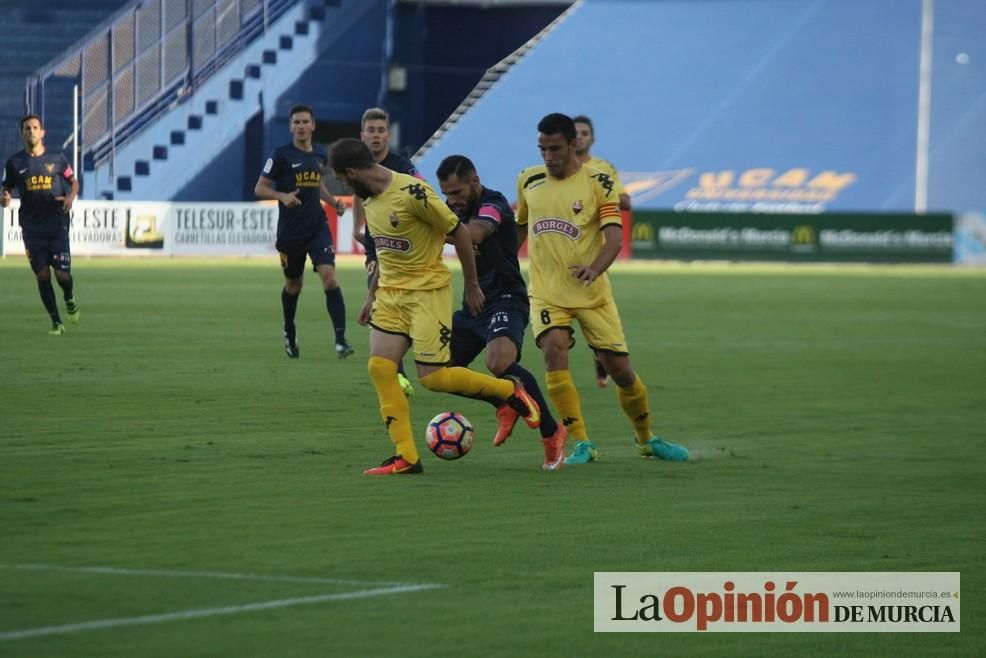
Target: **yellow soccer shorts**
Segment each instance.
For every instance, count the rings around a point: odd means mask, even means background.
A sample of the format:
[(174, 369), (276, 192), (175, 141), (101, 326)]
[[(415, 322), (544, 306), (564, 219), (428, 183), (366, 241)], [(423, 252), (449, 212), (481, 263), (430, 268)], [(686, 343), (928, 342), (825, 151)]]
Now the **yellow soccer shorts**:
[(388, 288), (378, 289), (371, 313), (370, 325), (379, 331), (405, 336), (411, 342), (415, 361), (422, 364), (437, 365), (447, 364), (450, 359), (451, 325), (451, 307), (452, 287), (448, 286), (430, 290), (408, 290)]
[(600, 306), (592, 308), (566, 308), (553, 305), (543, 300), (531, 298), (531, 325), (536, 344), (540, 345), (541, 336), (550, 329), (559, 328), (567, 330), (571, 337), (570, 348), (575, 345), (573, 321), (577, 321), (591, 349), (622, 355), (628, 354), (628, 349), (617, 307), (615, 301), (610, 300)]

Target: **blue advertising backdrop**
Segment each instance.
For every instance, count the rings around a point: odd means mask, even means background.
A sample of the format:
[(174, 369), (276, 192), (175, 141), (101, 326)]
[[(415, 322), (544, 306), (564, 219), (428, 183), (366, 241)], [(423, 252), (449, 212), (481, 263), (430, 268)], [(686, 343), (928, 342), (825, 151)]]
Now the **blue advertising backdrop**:
[[(597, 143), (592, 152), (615, 163), (638, 208), (739, 212), (914, 211), (920, 187), (929, 212), (986, 208), (986, 66), (986, 2), (971, 0), (932, 3), (915, 0), (736, 0), (681, 1), (587, 0), (577, 5), (429, 148), (419, 153), (419, 166), (430, 178), (444, 155), (463, 152), (475, 160), (485, 183), (514, 197), (517, 171), (539, 161), (535, 124), (546, 113), (588, 114), (595, 122)], [(923, 45), (928, 102), (920, 111)], [(919, 125), (928, 125), (926, 148), (919, 148)], [(927, 161), (927, 184), (922, 186), (918, 159)]]

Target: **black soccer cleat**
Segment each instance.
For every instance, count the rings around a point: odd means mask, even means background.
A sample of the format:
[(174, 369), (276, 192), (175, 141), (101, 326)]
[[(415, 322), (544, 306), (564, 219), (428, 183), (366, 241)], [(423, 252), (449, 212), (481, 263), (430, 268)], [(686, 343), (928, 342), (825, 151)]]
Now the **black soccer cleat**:
[(338, 359), (345, 359), (354, 354), (355, 352), (354, 348), (350, 346), (347, 342), (343, 341), (335, 345), (335, 349)]
[(300, 349), (297, 340), (295, 336), (291, 336), (286, 333), (284, 335), (284, 347), (286, 353), (289, 358), (299, 358), (300, 354)]

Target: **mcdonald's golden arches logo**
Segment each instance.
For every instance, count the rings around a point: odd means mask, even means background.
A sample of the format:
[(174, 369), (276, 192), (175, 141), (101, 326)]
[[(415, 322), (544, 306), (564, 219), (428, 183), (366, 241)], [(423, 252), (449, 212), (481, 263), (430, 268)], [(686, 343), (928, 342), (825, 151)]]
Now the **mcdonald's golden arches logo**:
[(815, 229), (810, 225), (798, 225), (792, 230), (791, 237), (791, 241), (792, 245), (814, 245), (817, 241)]
[(632, 227), (631, 238), (633, 242), (652, 242), (654, 239), (654, 227), (648, 223), (635, 223)]

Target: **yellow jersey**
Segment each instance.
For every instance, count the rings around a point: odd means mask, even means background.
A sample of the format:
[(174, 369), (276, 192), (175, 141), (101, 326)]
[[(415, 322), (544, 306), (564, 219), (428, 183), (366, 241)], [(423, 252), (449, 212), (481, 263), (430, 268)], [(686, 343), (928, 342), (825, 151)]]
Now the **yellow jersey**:
[(614, 191), (616, 192), (618, 200), (619, 195), (626, 194), (625, 190), (621, 182), (617, 171), (614, 165), (607, 160), (590, 155), (590, 159), (583, 164), (587, 165), (608, 174), (614, 182)]
[(379, 287), (412, 290), (431, 290), (450, 285), (451, 275), (442, 258), (445, 236), (456, 229), (459, 219), (435, 193), (428, 183), (410, 175), (394, 172), (389, 186), (382, 192), (363, 201), (367, 227), (374, 241), (379, 265)]
[(518, 179), (516, 223), (520, 226), (527, 226), (530, 277), (529, 297), (565, 308), (594, 308), (612, 300), (612, 294), (608, 276), (604, 273), (587, 287), (570, 275), (569, 264), (589, 265), (596, 259), (604, 242), (603, 228), (611, 225), (622, 226), (615, 184), (609, 174), (583, 164), (573, 175), (561, 180), (550, 177), (543, 164), (523, 170)]

